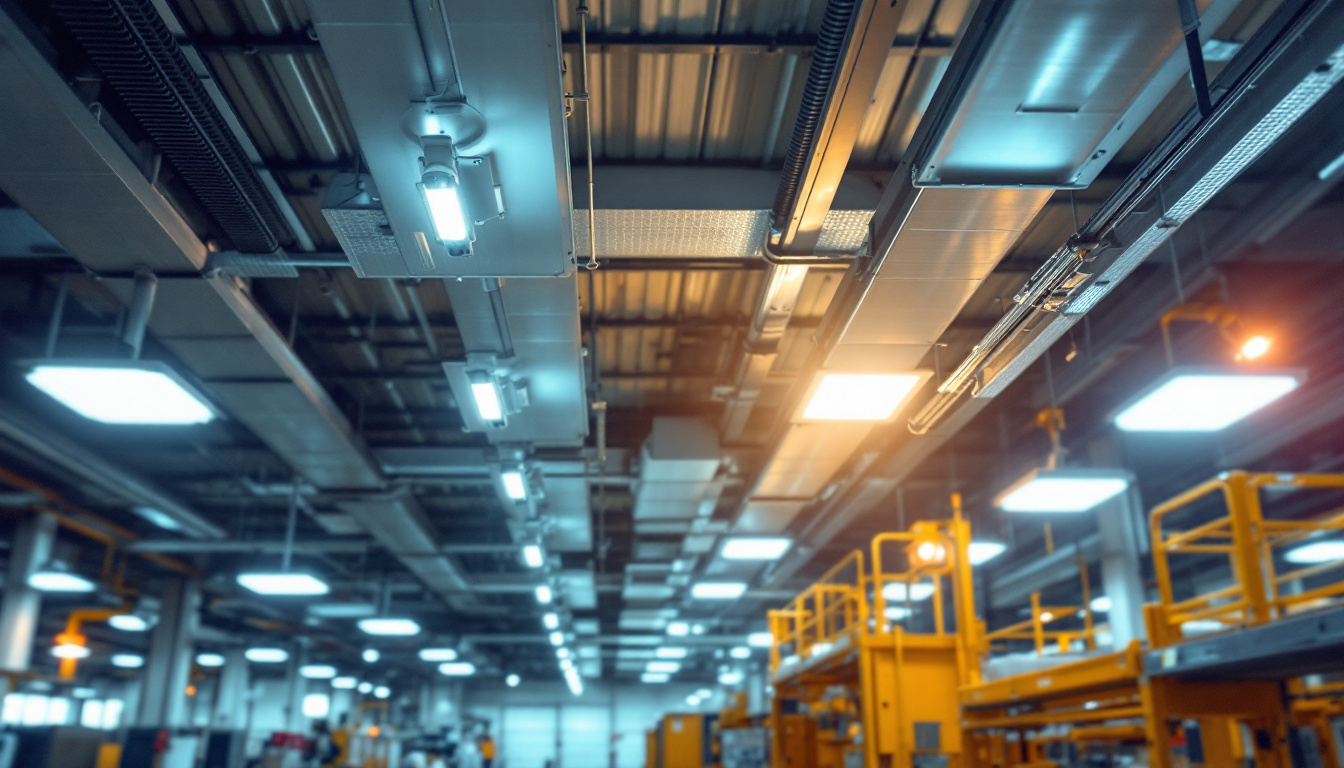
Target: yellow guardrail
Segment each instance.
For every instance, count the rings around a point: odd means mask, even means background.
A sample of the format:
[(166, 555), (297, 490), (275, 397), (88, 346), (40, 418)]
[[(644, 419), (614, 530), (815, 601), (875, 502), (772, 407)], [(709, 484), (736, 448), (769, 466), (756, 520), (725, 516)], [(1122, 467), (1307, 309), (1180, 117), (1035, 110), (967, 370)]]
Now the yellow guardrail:
[[(1183, 624), (1194, 621), (1216, 621), (1226, 626), (1255, 626), (1276, 620), (1300, 608), (1344, 595), (1344, 578), (1309, 589), (1286, 591), (1287, 585), (1344, 568), (1344, 560), (1335, 560), (1279, 572), (1275, 564), (1275, 554), (1281, 549), (1302, 543), (1313, 535), (1344, 530), (1344, 511), (1337, 510), (1307, 521), (1265, 518), (1260, 491), (1267, 488), (1344, 490), (1344, 475), (1322, 474), (1251, 473), (1239, 471), (1226, 473), (1195, 487), (1154, 508), (1150, 519), (1154, 567), (1160, 602), (1145, 607), (1151, 643), (1158, 648), (1181, 640)], [(1233, 576), (1233, 584), (1178, 600), (1172, 581), (1172, 557), (1180, 555), (1224, 555)], [(1221, 495), (1227, 514), (1210, 521), (1177, 531), (1169, 521), (1173, 514), (1213, 495)]]

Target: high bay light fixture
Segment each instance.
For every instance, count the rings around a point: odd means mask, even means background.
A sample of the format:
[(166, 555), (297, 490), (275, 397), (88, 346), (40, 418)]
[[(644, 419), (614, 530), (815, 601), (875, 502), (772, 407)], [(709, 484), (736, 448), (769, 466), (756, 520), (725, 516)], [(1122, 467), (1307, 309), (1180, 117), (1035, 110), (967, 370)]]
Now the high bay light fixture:
[(1079, 513), (1086, 512), (1124, 492), (1132, 482), (1132, 474), (1122, 470), (1083, 468), (1033, 470), (997, 496), (993, 504), (1006, 512), (1033, 513)]
[(780, 537), (732, 537), (725, 540), (721, 550), (721, 555), (724, 559), (733, 560), (777, 560), (788, 550), (792, 543), (792, 539)]
[(420, 139), (423, 153), (421, 176), (418, 186), (433, 228), (434, 237), (448, 248), (450, 255), (464, 256), (470, 254), (474, 231), (467, 212), (458, 169), (458, 158), (452, 139), (447, 136), (425, 136)]
[(1252, 369), (1232, 366), (1200, 367), (1182, 366), (1172, 368), (1119, 411), (1113, 420), (1117, 428), (1125, 432), (1209, 432), (1221, 430), (1253, 414), (1297, 388), (1307, 377), (1303, 369)]
[(46, 360), (33, 363), (25, 377), (28, 382), (67, 407), (88, 419), (112, 425), (191, 425), (211, 422), (217, 414), (200, 393), (172, 369), (157, 360)]

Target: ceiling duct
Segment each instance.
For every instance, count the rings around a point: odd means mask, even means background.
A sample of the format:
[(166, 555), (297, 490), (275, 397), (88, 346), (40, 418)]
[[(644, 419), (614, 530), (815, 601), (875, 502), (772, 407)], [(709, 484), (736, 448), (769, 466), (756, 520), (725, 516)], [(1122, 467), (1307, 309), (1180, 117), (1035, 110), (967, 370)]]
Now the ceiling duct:
[(236, 250), (246, 253), (270, 253), (293, 240), (294, 236), (242, 146), (236, 140), (151, 0), (58, 0), (50, 5), (163, 157), (201, 203)]
[[(932, 348), (968, 300), (1058, 187), (1086, 186), (1183, 75), (1180, 27), (1168, 0), (1074, 5), (1065, 14), (1050, 0), (990, 0), (979, 5), (907, 153), (870, 222), (869, 258), (861, 259), (848, 271), (822, 324), (817, 345), (794, 395), (810, 395), (827, 373), (919, 374)], [(737, 519), (738, 531), (768, 533), (785, 530), (801, 510), (819, 496), (876, 426), (874, 421), (807, 421), (799, 413), (783, 431)], [(1204, 4), (1213, 27), (1226, 18), (1236, 2)]]
[[(362, 275), (384, 277), (556, 277), (570, 275), (575, 267), (561, 75), (561, 49), (556, 3), (539, 0), (504, 3), (454, 3), (366, 2), (362, 0), (308, 0), (314, 27), (345, 103), (397, 249), (391, 253), (378, 231), (378, 213), (349, 204), (327, 207), (326, 213), (351, 260)], [(468, 245), (441, 238), (423, 191), (434, 173), (445, 173), (464, 208)]]
[(641, 447), (639, 483), (636, 491), (633, 515), (637, 534), (650, 525), (657, 525), (660, 533), (675, 529), (683, 533), (690, 531), (692, 521), (701, 513), (701, 505), (710, 492), (722, 460), (716, 432), (705, 420), (683, 417), (654, 418), (651, 434)]
[[(581, 446), (589, 428), (583, 376), (561, 76), (559, 27), (554, 3), (532, 0), (522, 3), (369, 3), (358, 0), (311, 0), (309, 4), (318, 36), (352, 120), (371, 178), (344, 177), (324, 210), (361, 276), (444, 276), (457, 327), (473, 364), (450, 362), (444, 369), (469, 429), (486, 433), (493, 445)], [(465, 196), (477, 159), (491, 168), (506, 215), (472, 206), (467, 227), (475, 232), (469, 255), (449, 256), (445, 244), (435, 239), (422, 187), (429, 171), (451, 162), (426, 156), (427, 141), (452, 138), (458, 177)], [(473, 408), (469, 372), (484, 366), (525, 399), (508, 418), (482, 420)]]
[[(1220, 76), (1215, 91), (1224, 94), (1207, 119), (1193, 110), (1140, 167), (1038, 271), (1016, 296), (1014, 306), (974, 349), (910, 425), (917, 432), (937, 423), (969, 388), (982, 401), (1000, 393), (1201, 208), (1275, 142), (1344, 77), (1344, 36), (1339, 33), (1339, 3), (1320, 2), (1281, 8)], [(1217, 27), (1206, 20), (1203, 27)]]

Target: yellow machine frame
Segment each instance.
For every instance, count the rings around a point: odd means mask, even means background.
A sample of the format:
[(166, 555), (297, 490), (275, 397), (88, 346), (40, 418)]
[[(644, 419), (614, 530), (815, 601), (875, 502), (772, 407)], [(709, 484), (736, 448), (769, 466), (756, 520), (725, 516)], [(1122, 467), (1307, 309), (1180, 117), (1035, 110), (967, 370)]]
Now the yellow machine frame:
[[(1048, 725), (1071, 725), (1070, 741), (1132, 742), (1141, 728), (1152, 768), (1172, 768), (1172, 742), (1181, 721), (1199, 722), (1206, 765), (1231, 765), (1252, 756), (1258, 768), (1289, 768), (1291, 762), (1287, 742), (1289, 724), (1311, 727), (1328, 734), (1329, 720), (1340, 707), (1336, 700), (1312, 700), (1306, 690), (1286, 711), (1280, 681), (1254, 680), (1192, 682), (1142, 674), (1141, 646), (1137, 641), (1119, 651), (985, 683), (968, 685), (960, 692), (970, 765), (989, 767), (1048, 764), (1042, 751), (1045, 740), (1033, 735)], [(1227, 628), (1257, 626), (1344, 594), (1344, 581), (1289, 595), (1279, 591), (1283, 584), (1344, 566), (1339, 562), (1309, 566), (1278, 575), (1274, 569), (1274, 551), (1320, 532), (1344, 529), (1344, 512), (1308, 521), (1265, 520), (1258, 491), (1268, 485), (1344, 489), (1344, 476), (1230, 472), (1196, 487), (1156, 507), (1151, 514), (1153, 555), (1160, 602), (1144, 606), (1151, 648), (1165, 648), (1182, 641), (1181, 624), (1206, 618), (1222, 622)], [(1235, 578), (1231, 586), (1178, 601), (1171, 580), (1170, 558), (1179, 554), (1226, 554)], [(1226, 501), (1227, 515), (1184, 531), (1168, 530), (1171, 513), (1218, 492)], [(1032, 606), (1038, 651), (1042, 646), (1038, 606)], [(1269, 738), (1242, 739), (1242, 725)], [(1008, 635), (1025, 637), (1024, 626), (1014, 625)], [(1333, 744), (1320, 739), (1324, 756), (1333, 753)], [(986, 639), (1006, 636), (1003, 629)]]
[[(864, 764), (868, 766), (907, 766), (920, 754), (947, 754), (950, 768), (960, 767), (962, 742), (956, 688), (964, 682), (978, 679), (979, 665), (974, 654), (981, 628), (974, 615), (969, 557), (970, 530), (961, 513), (959, 497), (954, 497), (952, 520), (916, 523), (908, 532), (881, 534), (873, 539), (869, 560), (861, 550), (852, 552), (783, 609), (769, 613), (774, 642), (770, 663), (776, 692), (771, 715), (773, 765), (803, 768), (785, 747), (785, 731), (801, 727), (780, 708), (784, 698), (819, 706), (836, 686), (851, 692), (856, 701), (863, 737)], [(883, 590), (888, 584), (905, 583), (907, 596), (912, 585), (929, 580), (933, 586), (934, 632), (914, 633), (886, 621), (887, 599)], [(904, 546), (908, 569), (888, 570), (883, 547), (895, 543)], [(945, 588), (953, 591), (957, 632), (948, 632), (942, 597)], [(833, 752), (849, 735), (836, 733), (828, 749)]]

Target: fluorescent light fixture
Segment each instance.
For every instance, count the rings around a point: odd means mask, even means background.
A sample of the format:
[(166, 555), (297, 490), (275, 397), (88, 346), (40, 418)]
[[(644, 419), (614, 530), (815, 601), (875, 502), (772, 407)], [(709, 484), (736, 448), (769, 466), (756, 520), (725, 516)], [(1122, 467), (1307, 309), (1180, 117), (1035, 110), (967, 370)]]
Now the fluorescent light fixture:
[(216, 414), (205, 400), (167, 366), (154, 361), (122, 361), (118, 360), (55, 364), (39, 363), (25, 375), (29, 382), (47, 394), (86, 418), (108, 424), (185, 425), (208, 423)]
[(556, 649), (556, 655), (558, 659), (566, 661), (571, 658), (571, 651), (565, 647), (560, 647)]
[(741, 597), (747, 589), (747, 584), (742, 582), (699, 582), (692, 587), (692, 597), (698, 599), (735, 599)]
[(1226, 628), (1221, 622), (1209, 619), (1196, 620), (1188, 621), (1181, 624), (1181, 629), (1183, 634), (1201, 634), (1219, 631)]
[(1112, 601), (1110, 597), (1106, 595), (1101, 595), (1091, 599), (1089, 606), (1092, 612), (1097, 613), (1105, 613), (1110, 611), (1112, 607)]
[(237, 576), (237, 583), (256, 594), (268, 596), (313, 596), (324, 595), (329, 592), (329, 586), (323, 581), (309, 574), (297, 572), (270, 572), (268, 573), (244, 573)]
[(792, 543), (791, 539), (775, 537), (742, 537), (727, 539), (722, 547), (721, 556), (726, 559), (733, 560), (777, 560), (788, 550)]
[(904, 606), (890, 606), (885, 609), (884, 615), (886, 619), (890, 621), (900, 621), (909, 617), (912, 613), (911, 609)]
[(505, 682), (507, 686), (511, 688), (516, 687), (520, 684), (521, 680), (518, 674), (511, 674), (506, 677)]
[(1207, 432), (1221, 430), (1252, 414), (1289, 393), (1305, 380), (1305, 370), (1274, 370), (1250, 371), (1227, 367), (1174, 368), (1114, 417), (1117, 429), (1128, 432)]
[(498, 383), (490, 373), (478, 370), (474, 370), (467, 373), (469, 385), (479, 418), (488, 424), (499, 426), (505, 422), (502, 394)]
[(543, 615), (543, 625), (548, 630), (555, 630), (559, 628), (560, 624), (560, 619), (557, 613), (551, 612)]
[(747, 642), (749, 646), (759, 648), (768, 648), (772, 646), (774, 642), (772, 633), (768, 631), (756, 632), (750, 633), (747, 637)]
[[(563, 658), (559, 660), (559, 665), (562, 671), (568, 672), (575, 668), (574, 662), (568, 658)], [(565, 650), (564, 648), (559, 650)]]
[(551, 645), (556, 647), (564, 645), (565, 639), (564, 634), (558, 631), (554, 631), (549, 634), (548, 639)]
[(356, 688), (358, 684), (357, 678), (350, 676), (343, 676), (332, 679), (331, 684), (333, 688), (343, 690), (352, 690)]
[(307, 679), (329, 680), (335, 678), (337, 674), (335, 667), (328, 665), (314, 664), (316, 665), (305, 665), (300, 667), (299, 674), (303, 677)]
[(1305, 543), (1287, 551), (1284, 556), (1288, 562), (1296, 564), (1320, 564), (1344, 559), (1344, 540), (1329, 540)]
[(72, 689), (71, 696), (76, 699), (91, 699), (97, 695), (97, 689), (88, 687), (80, 687)]
[(523, 558), (526, 565), (532, 568), (541, 568), (544, 564), (545, 558), (544, 553), (540, 545), (534, 544), (530, 544), (523, 547)]
[(744, 672), (735, 670), (722, 671), (718, 676), (718, 680), (719, 684), (724, 685), (731, 686), (740, 684), (744, 679)]
[(327, 717), (330, 711), (330, 696), (320, 693), (313, 693), (305, 695), (302, 701), (302, 711), (304, 716), (310, 718), (314, 719)]
[[(524, 501), (527, 497), (527, 489), (525, 479), (521, 470), (514, 469), (502, 471), (500, 477), (506, 494), (512, 501)], [(535, 550), (538, 557), (542, 554), (539, 546), (533, 545), (528, 545)], [(533, 566), (529, 559), (527, 563), (533, 567), (540, 567), (540, 562)], [(528, 559), (527, 546), (524, 550), (525, 559)]]
[(182, 530), (182, 525), (177, 519), (155, 508), (143, 506), (132, 507), (132, 511), (143, 519), (161, 528), (171, 531), (178, 531)]
[(449, 648), (426, 648), (419, 651), (418, 655), (421, 660), (428, 662), (444, 662), (455, 661), (458, 657), (458, 653), (455, 649)]
[(924, 378), (924, 374), (860, 374), (826, 373), (816, 386), (802, 415), (804, 420), (825, 421), (881, 421), (891, 418), (899, 407)]
[(661, 684), (669, 682), (671, 677), (669, 673), (662, 673), (646, 672), (640, 676), (641, 682), (648, 684)]
[(677, 637), (688, 636), (690, 633), (690, 627), (689, 623), (682, 621), (675, 621), (668, 624), (666, 630), (668, 635)]
[(289, 658), (289, 652), (281, 648), (265, 647), (258, 647), (246, 650), (244, 655), (247, 660), (254, 663), (285, 663)]
[(373, 690), (373, 695), (379, 699), (386, 699), (390, 697), (391, 693), (389, 686), (376, 686)]
[(890, 602), (920, 601), (930, 598), (934, 592), (934, 585), (928, 582), (919, 582), (909, 585), (903, 582), (891, 582), (884, 586), (882, 592), (884, 598)]
[(117, 614), (108, 618), (107, 623), (115, 629), (128, 632), (143, 632), (149, 630), (150, 624), (143, 616), (132, 613), (126, 614)]
[(442, 663), (438, 669), (440, 673), (446, 676), (470, 676), (475, 674), (476, 668), (474, 664), (470, 662), (460, 661)]
[(358, 693), (366, 695), (370, 694), (373, 690), (374, 686), (368, 682), (360, 682), (356, 689)]
[(750, 658), (752, 654), (751, 648), (746, 646), (739, 646), (731, 649), (730, 654), (731, 658), (742, 660)]
[(546, 585), (538, 585), (535, 590), (535, 596), (538, 603), (545, 605), (550, 604), (554, 598), (553, 592), (550, 586)]
[(377, 649), (369, 648), (362, 652), (361, 657), (364, 662), (370, 664), (376, 663), (380, 660), (381, 656), (380, 652)]
[(667, 659), (678, 660), (686, 658), (689, 652), (686, 648), (676, 647), (661, 647), (655, 650), (655, 657), (659, 659)]
[(112, 665), (119, 668), (132, 669), (140, 668), (144, 665), (145, 661), (144, 657), (136, 654), (115, 654), (109, 659)]
[(70, 643), (63, 643), (53, 647), (51, 651), (52, 656), (62, 659), (81, 659), (88, 658), (91, 653), (89, 648), (80, 644)]
[(573, 674), (566, 675), (566, 682), (572, 694), (577, 697), (582, 695), (583, 689), (582, 679), (575, 673)]
[(1318, 179), (1322, 181), (1326, 181), (1344, 169), (1344, 154), (1340, 154), (1320, 169), (1316, 174)]
[(1079, 513), (1086, 512), (1125, 491), (1133, 480), (1130, 473), (1120, 470), (1092, 469), (1042, 469), (1032, 471), (1001, 493), (995, 500), (995, 505), (1007, 512), (1054, 513)]
[(40, 592), (49, 593), (89, 593), (95, 591), (97, 587), (95, 583), (79, 575), (62, 570), (49, 567), (32, 573), (27, 580), (28, 586)]
[(1000, 555), (1006, 550), (1006, 545), (1000, 542), (986, 541), (972, 541), (968, 547), (968, 555), (971, 566), (979, 566)]
[(682, 665), (678, 662), (672, 661), (649, 661), (646, 666), (646, 672), (657, 673), (675, 674), (680, 671)]
[(214, 653), (202, 653), (197, 655), (195, 661), (198, 666), (209, 668), (216, 668), (224, 666), (226, 660), (223, 655)]
[(421, 627), (416, 621), (406, 618), (377, 617), (363, 619), (358, 622), (358, 627), (367, 634), (378, 636), (413, 636), (420, 633)]
[(701, 703), (701, 699), (697, 695), (693, 694), (687, 697), (686, 702), (689, 706), (694, 707), (698, 707)]
[(436, 237), (442, 242), (460, 243), (467, 241), (469, 237), (466, 218), (457, 185), (444, 173), (435, 179), (427, 178), (421, 186), (422, 194), (434, 226)]

